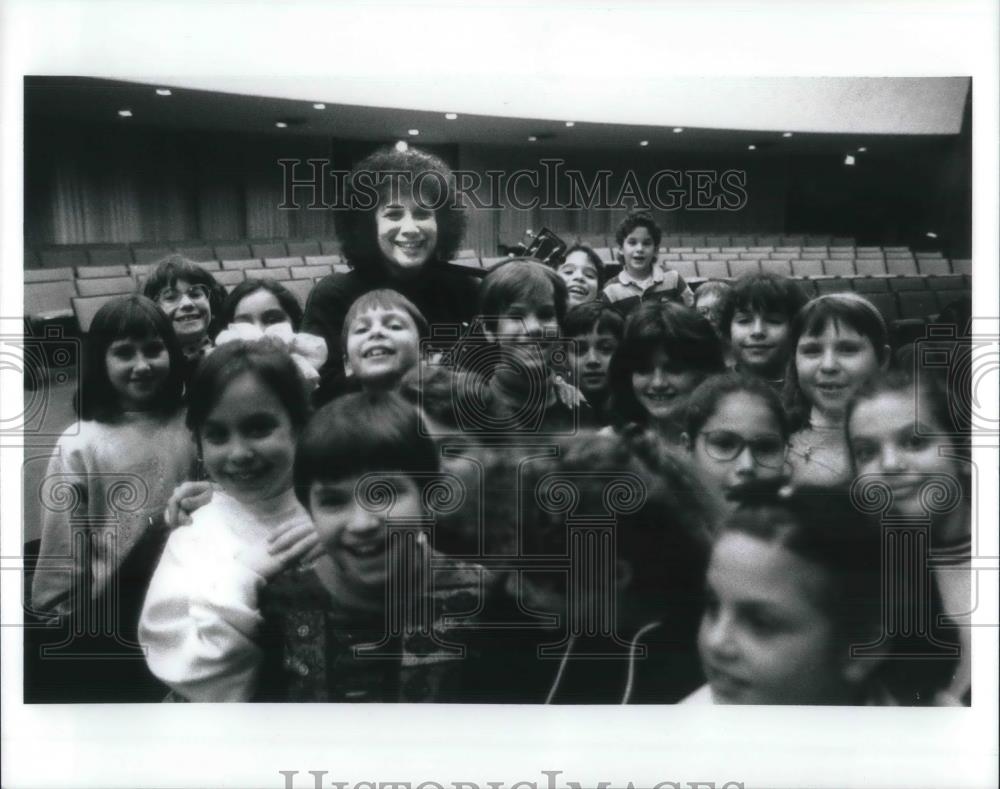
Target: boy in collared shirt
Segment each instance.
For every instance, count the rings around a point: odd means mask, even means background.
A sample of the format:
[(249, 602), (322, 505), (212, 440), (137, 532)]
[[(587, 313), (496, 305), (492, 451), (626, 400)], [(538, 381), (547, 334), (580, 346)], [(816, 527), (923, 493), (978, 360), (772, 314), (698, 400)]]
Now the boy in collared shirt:
[(619, 248), (618, 257), (622, 267), (621, 273), (607, 283), (602, 293), (602, 299), (626, 316), (641, 303), (647, 301), (670, 301), (690, 307), (694, 304), (693, 292), (678, 272), (656, 265), (657, 253), (662, 235), (661, 229), (647, 212), (631, 212), (619, 225), (616, 232), (616, 240)]

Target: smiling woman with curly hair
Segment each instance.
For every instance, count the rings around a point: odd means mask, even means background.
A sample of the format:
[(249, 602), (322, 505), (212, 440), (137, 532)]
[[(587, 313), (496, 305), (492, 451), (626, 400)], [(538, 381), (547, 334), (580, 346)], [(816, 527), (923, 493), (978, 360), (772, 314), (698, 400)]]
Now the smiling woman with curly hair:
[(466, 222), (465, 211), (456, 195), (454, 177), (449, 167), (437, 156), (411, 148), (405, 151), (382, 148), (359, 162), (346, 179), (341, 205), (333, 217), (338, 237), (351, 272), (333, 274), (318, 282), (310, 296), (303, 319), (302, 330), (325, 337), (331, 355), (322, 372), (321, 384), (315, 396), (318, 403), (326, 402), (346, 389), (342, 358), (335, 352), (340, 348), (344, 317), (354, 300), (375, 289), (390, 288), (403, 294), (419, 308), (431, 324), (458, 324), (470, 320), (476, 304), (477, 280), (447, 265), (462, 240)]

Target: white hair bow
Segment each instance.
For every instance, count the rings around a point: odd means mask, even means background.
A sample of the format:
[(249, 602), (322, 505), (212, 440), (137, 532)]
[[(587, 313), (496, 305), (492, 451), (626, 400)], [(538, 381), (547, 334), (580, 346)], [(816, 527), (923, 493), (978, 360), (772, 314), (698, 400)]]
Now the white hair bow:
[(307, 385), (314, 386), (318, 383), (320, 369), (329, 357), (326, 341), (321, 337), (307, 333), (294, 333), (290, 324), (286, 322), (271, 325), (263, 330), (252, 324), (240, 322), (231, 324), (216, 337), (215, 342), (216, 346), (235, 341), (254, 342), (266, 341), (278, 345), (288, 352), (300, 371)]

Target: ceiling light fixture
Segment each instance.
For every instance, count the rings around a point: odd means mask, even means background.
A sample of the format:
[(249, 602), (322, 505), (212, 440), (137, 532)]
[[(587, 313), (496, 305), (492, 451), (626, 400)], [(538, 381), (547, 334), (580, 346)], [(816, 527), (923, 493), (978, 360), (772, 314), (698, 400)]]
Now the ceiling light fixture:
[(571, 128), (575, 126), (575, 122), (573, 121), (566, 121), (565, 124), (566, 127), (570, 127)]
[(420, 133), (418, 129), (409, 129), (407, 133), (411, 136), (416, 136)]
[(159, 88), (155, 90), (156, 95), (163, 96), (171, 96), (173, 92), (169, 89), (165, 88)]
[(282, 129), (287, 128), (288, 124), (286, 122), (282, 121), (278, 121), (274, 124), (276, 128)]
[(647, 140), (642, 140), (638, 143), (641, 147), (645, 147), (649, 145), (649, 141)]
[(325, 103), (317, 102), (312, 105), (315, 110), (322, 110), (326, 109), (326, 105)]
[(129, 118), (133, 116), (132, 110), (128, 109), (122, 109), (118, 111), (118, 116), (125, 118)]
[(538, 138), (537, 137), (533, 135), (528, 137), (528, 141), (531, 142), (537, 142)]
[(932, 231), (929, 231), (925, 234), (927, 238), (936, 239), (938, 238), (938, 234)]
[(448, 120), (455, 120), (459, 117), (458, 116), (455, 112), (450, 112), (445, 114), (445, 118)]
[(754, 151), (758, 148), (757, 147), (755, 144), (752, 144), (748, 145), (748, 150), (753, 151)]
[(674, 127), (673, 129), (673, 133), (678, 134), (683, 132), (685, 128), (681, 127)]
[(855, 156), (849, 154), (845, 156), (844, 165), (849, 166), (854, 166), (856, 162)]
[(791, 132), (785, 132), (781, 135), (785, 138), (791, 138), (793, 135), (793, 133)]
[(868, 152), (867, 151), (867, 147), (862, 146), (857, 149), (857, 152), (862, 153)]

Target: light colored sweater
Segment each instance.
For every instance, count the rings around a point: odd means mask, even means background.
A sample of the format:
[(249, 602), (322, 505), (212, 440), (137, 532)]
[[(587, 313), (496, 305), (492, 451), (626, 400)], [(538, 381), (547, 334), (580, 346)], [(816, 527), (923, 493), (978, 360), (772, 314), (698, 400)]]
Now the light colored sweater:
[(258, 593), (267, 580), (240, 562), (238, 556), (244, 547), (263, 541), (285, 524), (309, 524), (309, 516), (290, 489), (273, 499), (246, 506), (224, 492), (216, 490), (210, 503), (192, 513), (192, 524), (175, 530), (168, 541), (148, 590), (139, 625), (139, 641), (147, 650), (147, 662), (154, 675), (185, 698), (194, 701), (248, 701), (255, 692), (261, 653), (254, 639), (262, 621), (258, 606)]
[[(185, 426), (183, 410), (166, 419), (143, 412), (128, 412), (115, 422), (80, 421), (69, 427), (60, 437), (39, 493), (42, 505), (41, 544), (37, 569), (32, 583), (31, 600), (33, 610), (43, 616), (69, 614), (84, 601), (73, 600), (86, 578), (92, 581), (91, 598), (107, 595), (124, 560), (147, 539), (166, 539), (161, 527), (163, 509), (175, 487), (193, 474), (197, 451)], [(141, 594), (143, 590), (118, 590), (125, 594)]]

